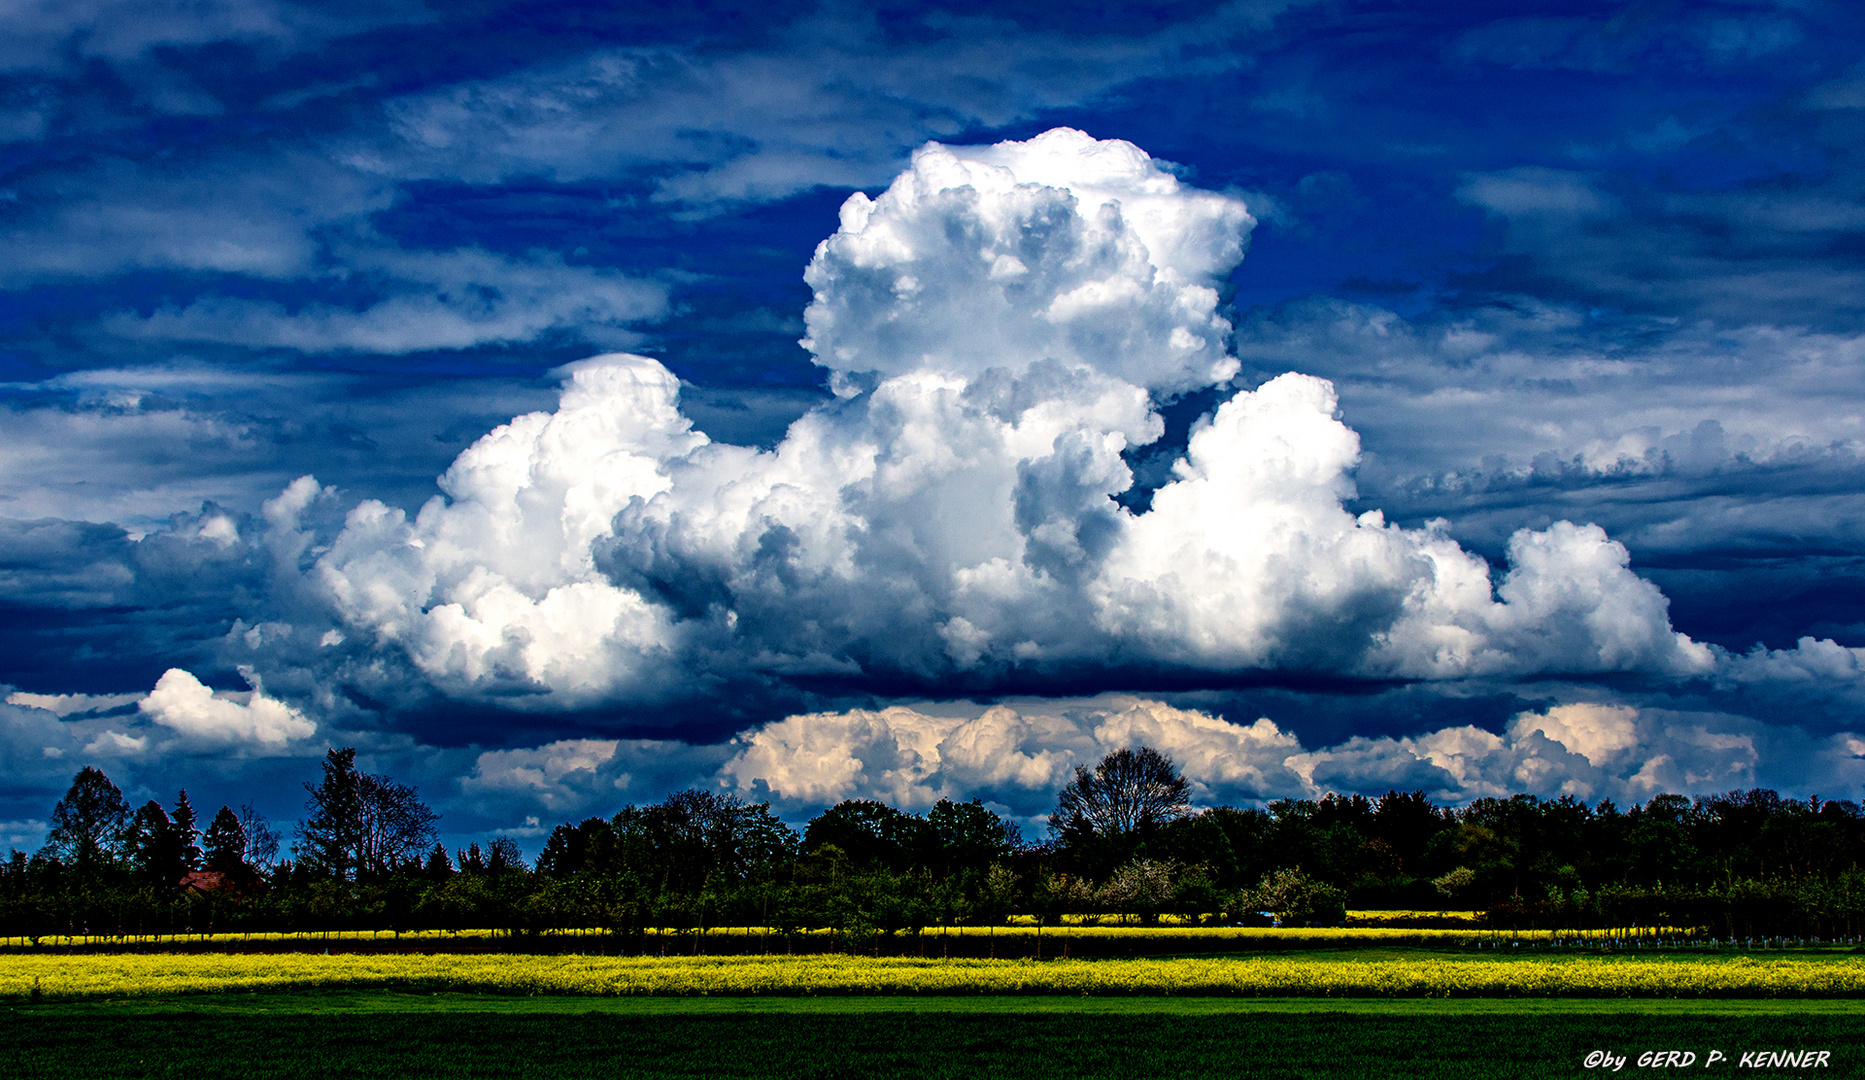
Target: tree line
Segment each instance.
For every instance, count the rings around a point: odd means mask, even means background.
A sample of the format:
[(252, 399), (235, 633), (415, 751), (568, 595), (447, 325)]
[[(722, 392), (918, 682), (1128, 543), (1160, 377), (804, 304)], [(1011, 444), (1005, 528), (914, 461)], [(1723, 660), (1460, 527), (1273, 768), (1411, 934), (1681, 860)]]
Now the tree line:
[(1117, 751), (1075, 774), (1058, 793), (1045, 837), (1035, 842), (980, 801), (941, 800), (921, 815), (871, 800), (844, 800), (795, 829), (762, 804), (708, 789), (678, 792), (659, 802), (556, 826), (530, 866), (510, 837), (452, 852), (436, 842), (437, 816), (410, 786), (356, 769), (354, 749), (329, 751), (289, 841), (250, 808), (220, 807), (204, 830), (185, 790), (168, 809), (153, 801), (133, 810), (104, 772), (85, 766), (51, 813), (48, 840), (34, 855), (15, 850), (0, 871), (0, 932), (10, 936), (342, 929), (495, 929), (519, 935), (599, 927), (640, 948), (650, 930), (688, 930), (698, 940), (710, 927), (762, 927), (778, 937), (825, 928), (851, 949), (958, 925), (999, 925), (1013, 913), (1053, 924), (1070, 915), (1331, 926), (1350, 908), (1435, 912), (1476, 909), (1495, 928), (1693, 926), (1716, 937), (1796, 934), (1855, 937), (1865, 926), (1865, 811), (1851, 801), (1787, 798), (1763, 788), (1694, 798), (1664, 793), (1632, 806), (1518, 795), (1445, 808), (1419, 792), (1277, 800), (1261, 807), (1192, 807), (1188, 784), (1168, 757), (1144, 747)]

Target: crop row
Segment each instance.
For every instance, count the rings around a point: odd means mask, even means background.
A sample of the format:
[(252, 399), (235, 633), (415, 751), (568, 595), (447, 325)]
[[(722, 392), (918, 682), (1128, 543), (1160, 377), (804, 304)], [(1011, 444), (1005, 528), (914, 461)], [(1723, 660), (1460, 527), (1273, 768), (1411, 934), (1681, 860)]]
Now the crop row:
[[(877, 935), (900, 946), (914, 941), (937, 949), (940, 939), (998, 940), (1025, 948), (1037, 938), (1060, 944), (1066, 942), (1151, 943), (1192, 948), (1271, 948), (1306, 945), (1353, 946), (1412, 945), (1438, 947), (1489, 945), (1599, 944), (1631, 940), (1624, 931), (1588, 930), (1505, 930), (1364, 925), (1328, 928), (1221, 927), (1184, 925), (1082, 924), (1039, 926), (1029, 918), (1014, 918), (1005, 925), (934, 927), (917, 934)], [(318, 931), (155, 934), (151, 935), (63, 934), (36, 937), (0, 937), (0, 948), (106, 949), (166, 944), (217, 947), (261, 945), (425, 945), (445, 947), (449, 943), (487, 943), (512, 939), (508, 932), (488, 930), (336, 930)], [(820, 951), (846, 946), (847, 938), (830, 929), (782, 929), (752, 926), (715, 926), (698, 932), (699, 941), (753, 948), (768, 944), (776, 951)], [(693, 949), (697, 933), (692, 928), (649, 928), (629, 938), (653, 952), (659, 947)], [(610, 938), (606, 929), (549, 930), (526, 938), (536, 944)], [(1690, 931), (1659, 927), (1640, 932), (1638, 939), (1684, 937), (1700, 942)]]
[(361, 988), (555, 995), (849, 995), (984, 994), (1396, 997), (1865, 997), (1865, 961), (1852, 957), (1758, 960), (1746, 957), (1678, 956), (1543, 956), (1484, 959), (1283, 956), (1275, 957), (1105, 961), (953, 960), (827, 956), (793, 957), (615, 957), (446, 954), (251, 954), (153, 955), (17, 955), (0, 968), (0, 999), (86, 999), (268, 990)]

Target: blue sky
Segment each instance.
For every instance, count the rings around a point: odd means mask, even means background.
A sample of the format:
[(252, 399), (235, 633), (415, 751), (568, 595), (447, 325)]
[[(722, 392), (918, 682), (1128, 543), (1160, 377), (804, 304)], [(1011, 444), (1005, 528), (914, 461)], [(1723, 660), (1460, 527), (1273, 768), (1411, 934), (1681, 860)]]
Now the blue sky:
[(712, 5), (97, 2), (16, 5), (0, 41), (0, 841), (35, 846), (47, 811), (80, 763), (100, 764), (134, 796), (247, 802), (288, 821), (324, 747), (356, 744), (369, 767), (421, 785), (454, 837), (535, 830), (697, 783), (773, 800), (791, 816), (842, 797), (982, 797), (1013, 815), (1040, 817), (1070, 765), (1136, 740), (1176, 753), (1208, 802), (1416, 786), (1452, 803), (1507, 790), (1621, 800), (1759, 785), (1833, 798), (1865, 795), (1861, 534), (1865, 76), (1858, 14), (1842, 4)]

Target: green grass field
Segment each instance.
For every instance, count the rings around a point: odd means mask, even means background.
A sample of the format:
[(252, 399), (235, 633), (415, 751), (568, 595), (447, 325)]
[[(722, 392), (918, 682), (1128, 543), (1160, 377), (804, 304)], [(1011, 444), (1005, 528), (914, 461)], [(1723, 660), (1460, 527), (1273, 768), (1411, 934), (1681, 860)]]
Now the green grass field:
[(1595, 1050), (1626, 1056), (1629, 1071), (1644, 1051), (1695, 1052), (1697, 1070), (1714, 1050), (1731, 1059), (1712, 1071), (1759, 1076), (1805, 1075), (1797, 1069), (1733, 1069), (1743, 1052), (1826, 1050), (1832, 1055), (1818, 1075), (1855, 1076), (1865, 1064), (1865, 1010), (1846, 1002), (1391, 1002), (1083, 1000), (996, 998), (919, 1002), (836, 999), (631, 1001), (329, 992), (27, 1006), (5, 1012), (0, 1067), (15, 1077), (333, 1077), (1305, 1077), (1569, 1077), (1591, 1073), (1584, 1061)]
[[(1227, 959), (951, 962), (839, 957), (633, 958), (472, 954), (41, 953), (0, 957), (0, 1076), (29, 1078), (514, 1077), (1366, 1077), (1572, 1077), (1614, 1071), (1586, 1068), (1589, 1053), (1624, 1057), (1621, 1073), (1651, 1074), (1636, 1063), (1645, 1052), (1689, 1052), (1694, 1071), (1769, 1077), (1865, 1074), (1865, 1000), (1853, 985), (1865, 960), (1845, 949), (1750, 956), (1650, 949), (1630, 956), (1562, 955), (1547, 951), (1365, 948)], [(1824, 1069), (1740, 1067), (1744, 1053), (1826, 1051)], [(1279, 996), (1274, 985), (1308, 986), (1311, 970), (1362, 996)], [(823, 984), (771, 995), (765, 981), (807, 976)], [(1395, 971), (1430, 985), (1380, 993)], [(929, 997), (914, 980), (959, 981)]]

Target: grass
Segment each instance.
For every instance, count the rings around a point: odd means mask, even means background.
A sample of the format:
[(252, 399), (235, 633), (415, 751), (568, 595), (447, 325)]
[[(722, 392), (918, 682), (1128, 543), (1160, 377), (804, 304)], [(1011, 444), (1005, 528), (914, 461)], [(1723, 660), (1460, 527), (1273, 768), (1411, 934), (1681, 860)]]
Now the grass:
[[(1367, 978), (1395, 970), (1449, 972), (1517, 992), (1535, 971), (1612, 977), (1650, 990), (1652, 977), (1701, 981), (1720, 972), (1737, 993), (1767, 992), (1772, 979), (1822, 974), (1846, 988), (1865, 977), (1865, 961), (1847, 952), (1799, 952), (1773, 958), (1655, 951), (1613, 956), (1366, 948), (1217, 960), (939, 961), (829, 957), (618, 958), (531, 955), (228, 953), (12, 955), (0, 967), (0, 1071), (23, 1080), (187, 1078), (683, 1078), (1102, 1077), (1405, 1078), (1574, 1077), (1596, 1050), (1625, 1057), (1630, 1070), (1646, 1050), (1728, 1055), (1722, 1068), (1762, 1077), (1800, 1075), (1789, 1069), (1733, 1068), (1743, 1052), (1827, 1050), (1827, 1075), (1855, 1075), (1865, 1067), (1865, 997), (1406, 997), (1178, 996), (1214, 970), (1302, 971)], [(701, 996), (694, 987), (736, 973), (797, 976), (821, 975), (815, 996)], [(542, 991), (552, 985), (589, 987), (592, 969), (609, 978), (659, 978), (658, 993), (592, 997)], [(980, 985), (1017, 986), (1047, 976), (1051, 992), (1087, 971), (1112, 993), (977, 993)], [(415, 989), (424, 963), (481, 992)], [(14, 992), (60, 971), (81, 980), (35, 1001)], [(927, 974), (959, 977), (960, 993), (897, 992)]]
[[(993, 1004), (879, 1009), (847, 1002), (605, 1002), (528, 999), (498, 1002), (446, 1000), (445, 1007), (409, 1007), (404, 995), (375, 994), (349, 1000), (341, 995), (250, 995), (215, 1010), (128, 1009), (99, 1005), (43, 1005), (0, 1012), (0, 1068), (19, 1078), (552, 1077), (1087, 1077), (1198, 1076), (1357, 1078), (1573, 1077), (1590, 1051), (1605, 1050), (1633, 1061), (1646, 1050), (1728, 1054), (1762, 1050), (1829, 1050), (1831, 1075), (1853, 1075), (1865, 1061), (1865, 1029), (1856, 1010), (1793, 1011), (1760, 1005), (1700, 1012), (1616, 1008), (1550, 1009), (1547, 1003), (1449, 1011), (1434, 1003), (1388, 1003), (1356, 1010), (1310, 1003), (1119, 1002), (995, 999)], [(1787, 1070), (1743, 1069), (1745, 1075), (1786, 1076)]]

